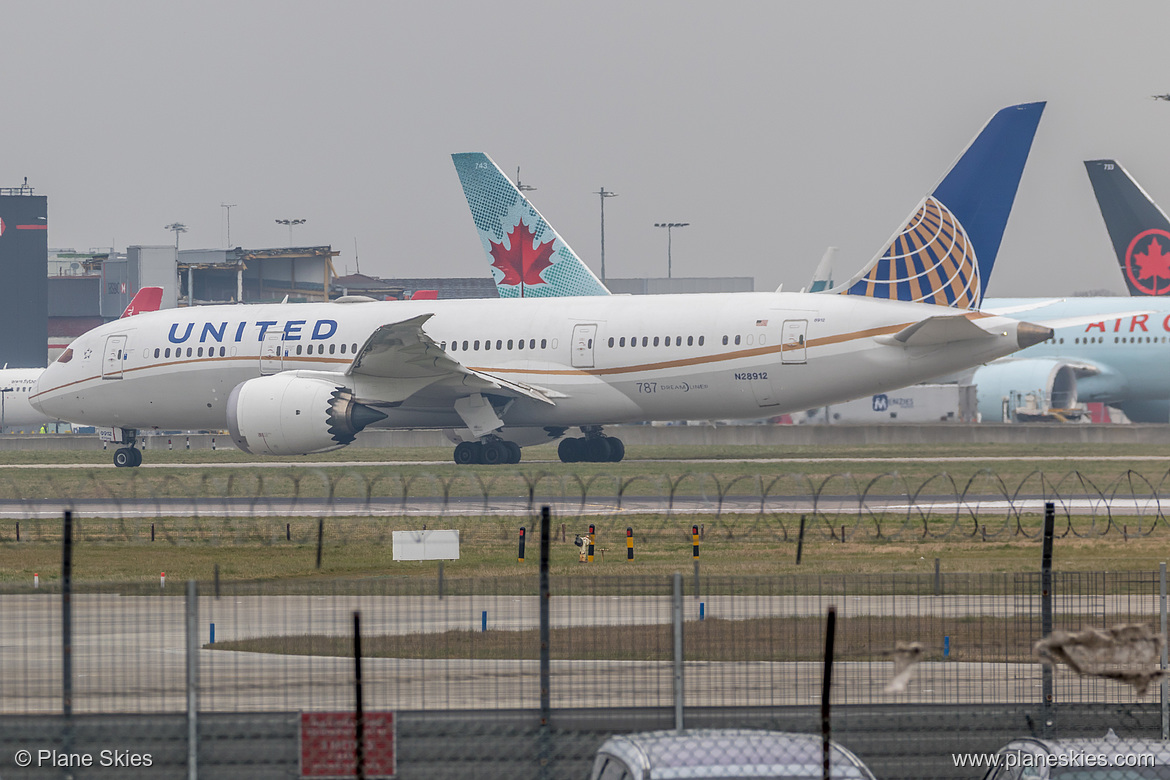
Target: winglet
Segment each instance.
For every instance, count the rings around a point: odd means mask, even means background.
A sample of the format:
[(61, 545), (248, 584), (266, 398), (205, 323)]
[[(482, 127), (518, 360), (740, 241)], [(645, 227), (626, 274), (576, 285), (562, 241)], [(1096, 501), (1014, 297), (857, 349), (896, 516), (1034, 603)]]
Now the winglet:
[(1170, 278), (1168, 264), (1170, 260), (1170, 220), (1158, 205), (1121, 165), (1114, 160), (1093, 160), (1084, 162), (1122, 272), (1132, 296), (1161, 296), (1170, 294)]
[(879, 298), (924, 302), (966, 308), (978, 308), (986, 288), (1045, 102), (1010, 106), (997, 112), (962, 153), (930, 195), (924, 198), (886, 247), (865, 268), (833, 292)]
[(485, 153), (453, 153), (452, 158), (459, 177), (500, 297), (554, 297), (608, 295), (609, 291), (518, 189)]
[(120, 318), (126, 318), (140, 313), (160, 310), (163, 291), (163, 287), (141, 287), (128, 305)]

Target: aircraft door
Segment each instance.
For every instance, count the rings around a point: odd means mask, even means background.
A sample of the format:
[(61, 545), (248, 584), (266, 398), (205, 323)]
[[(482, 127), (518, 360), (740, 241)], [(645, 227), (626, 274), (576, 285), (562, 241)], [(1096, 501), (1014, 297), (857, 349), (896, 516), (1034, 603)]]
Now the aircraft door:
[(806, 342), (808, 319), (786, 320), (783, 323), (781, 336), (782, 364), (805, 364), (807, 359), (806, 355), (807, 349)]
[(266, 333), (261, 349), (260, 360), (260, 374), (274, 374), (283, 370), (284, 347), (283, 342), (283, 331)]
[(123, 363), (125, 356), (125, 349), (128, 339), (127, 334), (107, 336), (103, 359), (102, 370), (102, 379), (121, 379), (123, 375)]
[(572, 341), (572, 366), (579, 368), (594, 368), (594, 344), (597, 328), (597, 324), (579, 324), (574, 326)]

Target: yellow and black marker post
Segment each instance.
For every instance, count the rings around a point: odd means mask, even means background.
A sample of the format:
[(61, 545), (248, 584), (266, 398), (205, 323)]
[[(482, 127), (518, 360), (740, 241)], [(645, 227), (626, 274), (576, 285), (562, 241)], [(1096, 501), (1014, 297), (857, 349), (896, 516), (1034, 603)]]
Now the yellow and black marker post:
[(627, 527), (626, 535), (627, 541), (627, 560), (633, 560), (634, 556), (633, 539), (633, 532), (632, 527)]
[(522, 526), (519, 530), (519, 541), (518, 562), (523, 563), (525, 559), (525, 546), (526, 528)]
[(587, 562), (592, 564), (594, 561), (595, 545), (595, 528), (594, 524), (590, 524), (589, 527), (588, 537)]

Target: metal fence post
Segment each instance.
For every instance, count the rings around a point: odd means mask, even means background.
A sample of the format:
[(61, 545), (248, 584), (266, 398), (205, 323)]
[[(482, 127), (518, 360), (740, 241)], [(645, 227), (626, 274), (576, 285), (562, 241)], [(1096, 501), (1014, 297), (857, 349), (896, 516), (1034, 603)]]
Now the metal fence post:
[(1168, 664), (1167, 631), (1167, 564), (1162, 562), (1159, 569), (1160, 579), (1160, 623), (1162, 643), (1161, 652), (1161, 668), (1163, 675), (1160, 683), (1162, 736), (1163, 741), (1170, 740), (1170, 697), (1168, 697), (1168, 682), (1165, 676)]
[(72, 751), (74, 739), (72, 718), (73, 712), (72, 668), (72, 611), (71, 607), (72, 571), (73, 518), (71, 510), (65, 510), (63, 518), (62, 541), (62, 582), (61, 586), (62, 602), (62, 711), (64, 718), (64, 732), (62, 736), (63, 751), (67, 753)]
[(355, 610), (353, 614), (354, 637), (353, 642), (355, 666), (355, 769), (356, 777), (360, 780), (365, 779), (364, 726), (364, 713), (363, 690), (360, 612)]
[(186, 687), (188, 728), (187, 733), (187, 775), (190, 780), (198, 780), (198, 708), (199, 648), (197, 586), (195, 580), (187, 580), (185, 605), (186, 619)]
[(684, 659), (683, 636), (683, 611), (682, 574), (677, 571), (673, 576), (672, 615), (674, 655), (673, 670), (673, 692), (675, 716), (675, 729), (680, 732), (684, 730)]
[(322, 516), (318, 521), (318, 531), (316, 557), (316, 568), (320, 569), (322, 565), (323, 547), (324, 519)]
[(548, 780), (553, 777), (551, 762), (552, 753), (551, 736), (551, 674), (550, 651), (550, 507), (544, 504), (541, 509), (540, 556), (539, 565), (539, 619), (540, 641), (540, 720), (539, 743), (539, 777), (543, 780)]
[(830, 780), (831, 776), (831, 696), (832, 674), (834, 655), (836, 624), (836, 609), (834, 605), (830, 605), (827, 612), (823, 678), (822, 683), (821, 718), (822, 744), (823, 780)]
[(805, 515), (801, 515), (800, 522), (800, 526), (797, 545), (796, 559), (795, 564), (800, 566), (801, 562), (803, 545), (805, 533), (805, 527), (806, 519)]
[[(1052, 564), (1055, 516), (1054, 502), (1046, 502), (1045, 509), (1042, 556), (1041, 581), (1041, 635), (1046, 638), (1052, 634)], [(1050, 664), (1042, 664), (1042, 691), (1045, 720), (1043, 732), (1047, 737), (1051, 732), (1053, 723), (1054, 695), (1053, 670)]]

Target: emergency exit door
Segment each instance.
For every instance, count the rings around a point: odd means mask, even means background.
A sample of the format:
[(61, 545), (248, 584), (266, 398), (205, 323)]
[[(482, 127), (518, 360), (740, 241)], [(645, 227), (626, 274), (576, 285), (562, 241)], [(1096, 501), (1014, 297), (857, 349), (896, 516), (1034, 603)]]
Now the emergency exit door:
[(102, 379), (121, 379), (123, 375), (123, 362), (125, 358), (125, 350), (128, 339), (127, 334), (107, 336), (102, 368)]
[(572, 366), (580, 368), (594, 368), (594, 345), (597, 328), (597, 324), (579, 324), (574, 327), (572, 341)]
[(808, 320), (802, 319), (800, 320), (787, 320), (783, 322), (781, 338), (782, 350), (782, 363), (789, 364), (805, 364), (807, 359), (806, 353), (807, 349), (806, 343)]
[(260, 374), (273, 374), (283, 370), (283, 358), (284, 354), (283, 331), (265, 333), (265, 339), (262, 345), (260, 359)]

